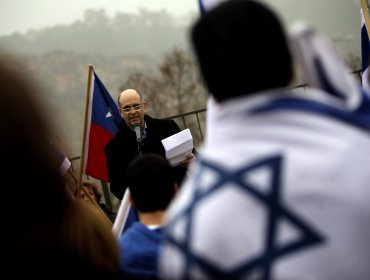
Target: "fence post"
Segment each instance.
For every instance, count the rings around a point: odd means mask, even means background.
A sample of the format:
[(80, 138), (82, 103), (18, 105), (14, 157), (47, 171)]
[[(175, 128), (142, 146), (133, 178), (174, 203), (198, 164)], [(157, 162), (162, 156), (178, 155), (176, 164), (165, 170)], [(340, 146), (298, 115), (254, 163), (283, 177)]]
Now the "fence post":
[(106, 182), (101, 180), (100, 182), (101, 182), (103, 192), (106, 206), (110, 209), (112, 210), (112, 204), (109, 190), (108, 186)]

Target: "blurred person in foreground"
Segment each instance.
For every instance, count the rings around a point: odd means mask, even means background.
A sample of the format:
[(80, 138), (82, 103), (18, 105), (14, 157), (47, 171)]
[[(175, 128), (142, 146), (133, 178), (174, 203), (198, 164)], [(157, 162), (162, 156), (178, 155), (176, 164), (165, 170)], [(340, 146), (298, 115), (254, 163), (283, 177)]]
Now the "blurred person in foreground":
[(175, 181), (170, 163), (163, 155), (149, 153), (137, 157), (129, 164), (127, 171), (127, 181), (130, 192), (130, 199), (132, 206), (138, 211), (139, 220), (123, 233), (119, 239), (119, 243), (121, 255), (121, 266), (125, 273), (136, 279), (158, 279), (157, 265), (158, 251), (159, 245), (163, 238), (162, 231), (162, 226), (164, 214), (166, 210), (176, 193), (178, 185)]
[[(148, 104), (137, 90), (133, 89), (126, 89), (119, 94), (118, 101), (119, 111), (124, 121), (121, 123), (119, 131), (105, 147), (105, 152), (107, 160), (107, 166), (111, 192), (121, 201), (127, 187), (125, 176), (125, 172), (129, 164), (139, 153), (139, 148), (143, 154), (148, 153), (156, 153), (165, 156), (165, 150), (161, 141), (166, 138), (181, 131), (175, 120), (158, 119), (150, 117), (146, 112)], [(189, 157), (178, 165), (174, 167), (177, 181), (180, 185), (190, 164), (195, 161), (195, 156), (193, 152)], [(139, 147), (135, 130), (135, 126), (140, 126), (140, 136), (142, 143)]]
[[(370, 202), (370, 152), (370, 98), (360, 90), (338, 94), (335, 88), (335, 75), (328, 75), (319, 50), (311, 62), (325, 90), (311, 87), (300, 93), (288, 88), (293, 77), (293, 62), (290, 47), (280, 20), (273, 10), (261, 2), (245, 0), (231, 0), (222, 2), (196, 21), (191, 30), (191, 40), (200, 69), (214, 106), (204, 147), (200, 151), (190, 176), (168, 209), (164, 228), (165, 240), (160, 249), (159, 270), (162, 279), (292, 279), (309, 280), (320, 279), (331, 280), (370, 279)], [(327, 66), (336, 66), (333, 59)]]
[(116, 241), (106, 220), (97, 217), (99, 213), (96, 208), (73, 198), (66, 188), (66, 183), (59, 169), (58, 160), (55, 151), (49, 144), (52, 133), (48, 117), (34, 95), (39, 89), (22, 69), (0, 61), (0, 128), (2, 135), (0, 142), (0, 152), (2, 160), (1, 177), (3, 188), (2, 216), (4, 245), (2, 251), (4, 256), (2, 273), (12, 278), (24, 277), (37, 279), (68, 278), (72, 277), (81, 278), (98, 277), (102, 279), (123, 279), (119, 267), (119, 251)]

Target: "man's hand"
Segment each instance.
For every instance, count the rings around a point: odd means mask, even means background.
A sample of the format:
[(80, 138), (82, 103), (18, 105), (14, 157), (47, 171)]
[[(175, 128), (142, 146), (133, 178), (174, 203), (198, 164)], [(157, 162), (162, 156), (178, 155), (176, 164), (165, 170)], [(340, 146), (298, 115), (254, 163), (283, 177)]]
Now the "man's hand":
[(181, 161), (179, 165), (185, 167), (189, 167), (191, 163), (192, 164), (194, 161), (195, 163), (196, 158), (194, 154), (192, 153), (190, 153), (185, 160)]

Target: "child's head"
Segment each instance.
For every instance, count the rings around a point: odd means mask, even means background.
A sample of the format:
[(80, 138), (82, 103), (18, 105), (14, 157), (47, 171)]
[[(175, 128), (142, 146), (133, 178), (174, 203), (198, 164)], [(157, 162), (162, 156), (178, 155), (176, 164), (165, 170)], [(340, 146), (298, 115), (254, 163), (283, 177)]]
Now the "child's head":
[(169, 162), (164, 156), (157, 154), (150, 154), (152, 153), (138, 156), (130, 163), (126, 173), (128, 185), (131, 195), (132, 205), (140, 212), (151, 212), (165, 210), (170, 203), (175, 192), (175, 182), (172, 168)]

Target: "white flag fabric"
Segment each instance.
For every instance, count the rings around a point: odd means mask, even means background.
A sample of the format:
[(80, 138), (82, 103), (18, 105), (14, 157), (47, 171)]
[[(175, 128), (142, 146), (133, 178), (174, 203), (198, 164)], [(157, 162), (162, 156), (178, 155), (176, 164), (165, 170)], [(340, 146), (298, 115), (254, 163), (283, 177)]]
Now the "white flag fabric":
[(360, 84), (350, 72), (350, 70), (341, 59), (334, 46), (330, 40), (322, 35), (315, 27), (304, 22), (299, 21), (293, 24), (291, 30), (292, 41), (295, 47), (296, 57), (305, 77), (306, 82), (312, 87), (321, 89), (335, 97), (342, 100), (345, 105), (351, 108), (358, 107), (361, 103), (362, 95), (357, 92), (360, 90)]
[(71, 162), (70, 161), (64, 153), (58, 148), (57, 148), (53, 142), (49, 142), (51, 148), (56, 157), (59, 166), (59, 170), (60, 174), (65, 175), (71, 166)]
[(126, 188), (124, 195), (119, 207), (116, 218), (112, 227), (112, 232), (118, 241), (120, 239), (130, 212), (131, 207), (130, 198), (129, 200), (130, 195), (130, 191), (129, 188)]
[(370, 171), (370, 152), (369, 114), (367, 125), (362, 125), (361, 116), (352, 115), (338, 106), (337, 101), (320, 90), (308, 89), (308, 95), (300, 96), (287, 92), (276, 98), (270, 98), (271, 94), (245, 100), (241, 99), (221, 105), (213, 119), (218, 122), (212, 126), (212, 141), (207, 142), (199, 153), (198, 159), (189, 179), (181, 188), (169, 210), (165, 230), (167, 240), (161, 249), (160, 270), (163, 279), (244, 279), (254, 276), (258, 279), (324, 279), (329, 280), (370, 279)]
[[(322, 279), (329, 280), (370, 279), (370, 151), (370, 100), (362, 90), (354, 90), (353, 83), (343, 84), (350, 92), (326, 92), (321, 89), (323, 84), (319, 83), (314, 87), (308, 87), (305, 92), (298, 93), (283, 89), (260, 93), (251, 97), (242, 97), (217, 104), (217, 110), (213, 110), (206, 142), (199, 152), (191, 173), (168, 210), (164, 229), (165, 239), (161, 247), (159, 261), (159, 271), (161, 279), (264, 279), (285, 280), (292, 279), (307, 280)], [(340, 63), (336, 61), (327, 64), (321, 59), (322, 76), (336, 88), (342, 82), (332, 78), (326, 65)], [(326, 54), (333, 58), (324, 43)]]

